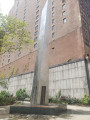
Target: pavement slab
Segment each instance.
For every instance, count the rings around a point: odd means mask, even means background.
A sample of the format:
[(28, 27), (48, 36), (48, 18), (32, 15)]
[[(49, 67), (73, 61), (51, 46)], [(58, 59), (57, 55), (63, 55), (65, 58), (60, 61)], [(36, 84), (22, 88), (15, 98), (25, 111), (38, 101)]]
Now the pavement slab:
[[(43, 115), (33, 115), (35, 114), (32, 115), (28, 114), (30, 115), (18, 114), (9, 114), (9, 107), (0, 107), (0, 113), (2, 111), (5, 113), (1, 114), (0, 115), (0, 120), (90, 120), (90, 107), (85, 107), (79, 106), (69, 105), (67, 106), (68, 110), (67, 113), (62, 114), (58, 116)], [(6, 113), (3, 111), (8, 111)]]

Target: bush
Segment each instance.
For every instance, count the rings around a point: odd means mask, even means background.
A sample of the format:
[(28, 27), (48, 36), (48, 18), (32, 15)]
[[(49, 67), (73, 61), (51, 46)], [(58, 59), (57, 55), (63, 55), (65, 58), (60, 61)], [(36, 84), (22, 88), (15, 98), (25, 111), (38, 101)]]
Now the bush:
[(58, 91), (58, 92), (55, 98), (50, 98), (49, 101), (51, 103), (61, 103), (60, 97), (61, 95), (61, 91)]
[(2, 71), (0, 78), (0, 79), (4, 79), (6, 76), (7, 75), (3, 72)]
[(50, 97), (49, 102), (54, 103), (61, 103), (64, 104), (62, 103), (71, 104), (81, 104), (82, 103), (81, 100), (74, 98), (67, 97), (65, 96), (61, 96), (60, 99), (55, 98), (51, 98)]
[(50, 98), (49, 101), (51, 103), (61, 103), (64, 104), (62, 103), (71, 104), (82, 104), (81, 100), (74, 98), (63, 96), (61, 96), (61, 91), (59, 91), (56, 96), (55, 98)]
[(86, 105), (90, 105), (90, 97), (86, 95), (84, 95), (84, 97), (82, 99), (82, 104)]
[(76, 98), (67, 97), (65, 96), (61, 96), (59, 100), (59, 97), (54, 98), (50, 98), (49, 101), (51, 103), (62, 103), (63, 104), (64, 103), (69, 104), (73, 105), (71, 104), (84, 105), (90, 105), (90, 97), (86, 95), (84, 95), (84, 96), (81, 100)]
[(49, 103), (60, 103), (60, 99), (52, 98), (50, 98), (49, 101)]
[(1, 91), (0, 95), (4, 97), (5, 97), (5, 98), (10, 96), (10, 93), (5, 91)]
[(10, 105), (15, 103), (16, 99), (17, 98), (13, 97), (14, 96), (9, 93), (10, 92), (3, 91), (1, 91), (0, 96), (0, 106), (5, 105)]
[(57, 101), (60, 101), (61, 93), (61, 91), (59, 90), (56, 96)]
[(12, 66), (10, 70), (10, 77), (12, 77), (14, 73), (14, 67)]
[(20, 89), (16, 92), (16, 96), (17, 100), (23, 100), (28, 97), (30, 96), (26, 93), (26, 89)]
[(9, 88), (8, 87), (7, 81), (4, 80), (0, 80), (0, 86), (4, 88), (5, 89)]
[(68, 97), (67, 99), (67, 103), (70, 104), (81, 104), (81, 100), (80, 100), (76, 98), (72, 98)]

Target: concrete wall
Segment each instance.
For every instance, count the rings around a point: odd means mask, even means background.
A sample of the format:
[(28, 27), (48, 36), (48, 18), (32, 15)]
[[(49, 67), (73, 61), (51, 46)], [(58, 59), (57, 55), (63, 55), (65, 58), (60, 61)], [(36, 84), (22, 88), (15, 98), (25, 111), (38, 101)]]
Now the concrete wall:
[(84, 94), (88, 94), (87, 95), (89, 94), (87, 80), (86, 70), (85, 63), (84, 61), (79, 61), (81, 62), (77, 62), (61, 66), (60, 66), (50, 69), (50, 77), (49, 82), (50, 86), (49, 90), (50, 88), (50, 94), (51, 96), (55, 96), (59, 89), (60, 90), (61, 90), (62, 95), (67, 96), (75, 97), (78, 98), (82, 98)]
[[(59, 65), (55, 67), (49, 69), (49, 96), (51, 97), (55, 97), (58, 91), (61, 90), (61, 94), (67, 96), (75, 97), (78, 98), (82, 98), (84, 94), (85, 94), (89, 95), (88, 84), (87, 80), (86, 69), (84, 60), (80, 60), (82, 61), (71, 62), (73, 63), (67, 64)], [(9, 92), (14, 94), (15, 96), (16, 91), (21, 88), (26, 88), (27, 92), (30, 94), (31, 94), (33, 78), (34, 74), (33, 72), (31, 73), (25, 74), (14, 77), (11, 78), (8, 82), (8, 90)], [(0, 88), (1, 91), (3, 89), (1, 88)]]

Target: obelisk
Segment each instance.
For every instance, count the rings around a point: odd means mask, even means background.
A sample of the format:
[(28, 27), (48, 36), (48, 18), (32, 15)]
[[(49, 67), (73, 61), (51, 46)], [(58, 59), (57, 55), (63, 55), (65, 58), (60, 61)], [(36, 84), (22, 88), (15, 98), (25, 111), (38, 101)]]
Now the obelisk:
[(33, 85), (32, 89), (31, 102), (32, 105), (46, 105), (48, 104), (49, 84), (49, 0), (47, 0), (44, 7), (42, 11), (41, 20), (40, 26), (40, 30), (38, 42), (38, 47), (36, 61), (34, 74)]

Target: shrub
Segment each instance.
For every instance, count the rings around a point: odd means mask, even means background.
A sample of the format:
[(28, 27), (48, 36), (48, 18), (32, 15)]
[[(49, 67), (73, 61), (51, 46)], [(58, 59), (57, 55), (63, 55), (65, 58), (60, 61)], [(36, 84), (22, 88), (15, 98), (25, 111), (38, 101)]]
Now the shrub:
[(0, 78), (0, 79), (4, 79), (6, 76), (7, 75), (3, 72), (2, 71)]
[(72, 98), (68, 97), (67, 99), (67, 103), (70, 104), (81, 104), (81, 100), (74, 98)]
[(0, 95), (4, 97), (5, 97), (5, 98), (10, 96), (10, 93), (5, 91), (1, 91)]
[(82, 99), (82, 103), (85, 105), (90, 105), (90, 97), (86, 95), (84, 95), (84, 97)]
[(60, 97), (61, 95), (61, 91), (59, 90), (55, 98), (50, 98), (49, 101), (51, 103), (61, 103)]
[(14, 67), (12, 66), (10, 70), (10, 77), (12, 77), (14, 73)]
[(60, 90), (59, 90), (56, 96), (56, 99), (59, 101), (60, 100), (61, 92)]
[(23, 100), (28, 97), (30, 96), (26, 93), (26, 89), (20, 89), (16, 92), (16, 96), (17, 100)]
[(50, 98), (49, 101), (49, 103), (60, 103), (60, 100), (59, 100), (55, 98)]
[(14, 74), (15, 75), (19, 74), (19, 69), (17, 68)]
[(68, 96), (61, 96), (61, 91), (59, 91), (55, 98), (50, 98), (49, 101), (51, 103), (60, 103), (64, 104), (62, 103), (70, 104), (74, 104), (83, 105), (81, 104), (86, 105), (90, 105), (90, 96), (84, 95), (84, 96), (81, 100), (76, 98), (71, 98), (70, 96), (66, 97)]
[(16, 99), (17, 98), (13, 97), (13, 95), (12, 95), (8, 92), (4, 91), (1, 91), (0, 96), (0, 105), (10, 105), (15, 103)]
[(78, 99), (65, 96), (61, 96), (61, 93), (60, 90), (56, 96), (56, 98), (50, 98), (49, 101), (51, 103), (61, 103), (64, 104), (62, 103), (66, 104), (64, 103), (69, 104), (81, 104), (81, 100)]
[(49, 103), (52, 103), (52, 98), (49, 98)]
[(3, 80), (0, 80), (0, 86), (6, 89), (8, 88), (8, 86), (7, 81)]
[(25, 66), (23, 72), (24, 70), (24, 72), (29, 70), (29, 64), (28, 62)]

